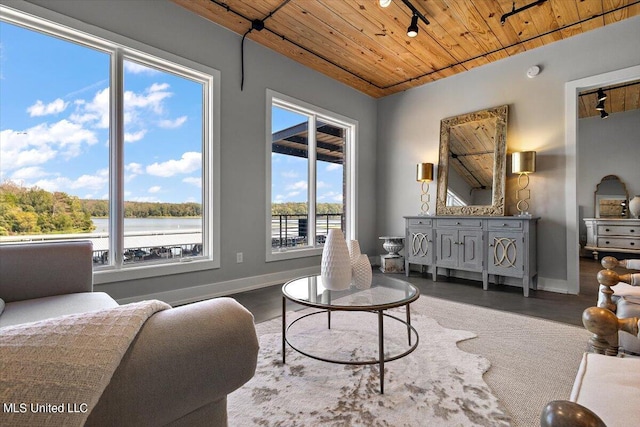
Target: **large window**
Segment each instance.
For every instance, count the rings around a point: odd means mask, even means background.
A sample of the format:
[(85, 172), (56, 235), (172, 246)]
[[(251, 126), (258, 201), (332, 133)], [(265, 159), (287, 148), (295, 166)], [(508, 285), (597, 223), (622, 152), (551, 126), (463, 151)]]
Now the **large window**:
[(91, 34), (88, 26), (78, 23), (73, 28), (1, 7), (0, 32), (2, 36), (2, 84), (0, 88), (0, 244), (17, 244), (36, 241), (87, 240), (93, 241), (95, 277), (107, 281), (165, 274), (169, 267), (172, 273), (219, 266), (217, 226), (218, 171), (217, 116), (217, 71), (115, 35)]
[(269, 151), (267, 188), (269, 204), (267, 208), (267, 261), (312, 255), (320, 253), (329, 229), (336, 228), (352, 239), (355, 232), (353, 225), (354, 211), (352, 179), (356, 123), (349, 119), (277, 93), (268, 91), (270, 129), (267, 136)]

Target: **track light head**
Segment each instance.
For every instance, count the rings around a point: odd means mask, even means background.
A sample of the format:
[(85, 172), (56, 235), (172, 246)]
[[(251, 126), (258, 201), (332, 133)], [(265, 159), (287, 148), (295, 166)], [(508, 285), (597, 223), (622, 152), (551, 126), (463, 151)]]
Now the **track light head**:
[(417, 36), (419, 30), (418, 23), (418, 16), (417, 14), (413, 14), (411, 21), (411, 23), (407, 30), (407, 36), (412, 38)]
[(604, 100), (602, 100), (597, 104), (596, 109), (596, 110), (603, 111), (604, 111), (605, 107)]
[(607, 97), (607, 96), (604, 92), (602, 88), (600, 88), (597, 93), (598, 99), (598, 101), (604, 101)]
[(380, 7), (385, 8), (389, 6), (391, 4), (392, 0), (379, 0), (379, 3)]
[(601, 112), (601, 118), (604, 119), (608, 118), (609, 114), (603, 109)]

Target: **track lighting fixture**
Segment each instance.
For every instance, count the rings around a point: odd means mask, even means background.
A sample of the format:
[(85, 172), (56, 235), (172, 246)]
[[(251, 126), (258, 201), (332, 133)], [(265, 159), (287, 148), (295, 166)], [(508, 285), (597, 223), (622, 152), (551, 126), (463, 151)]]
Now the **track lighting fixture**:
[(596, 110), (600, 111), (600, 115), (601, 119), (605, 119), (608, 118), (609, 114), (605, 111), (605, 101), (607, 97), (602, 88), (598, 89), (597, 94), (598, 103), (595, 108), (596, 108)]
[(418, 15), (414, 14), (411, 19), (411, 23), (407, 30), (407, 36), (412, 38), (417, 36), (419, 29), (417, 22), (418, 22)]
[[(412, 14), (411, 23), (407, 30), (407, 36), (412, 38), (417, 36), (419, 30), (418, 23), (418, 19), (422, 20), (426, 24), (424, 25), (429, 25), (430, 23), (426, 17), (412, 4), (410, 0), (401, 0), (403, 4), (411, 10)], [(393, 0), (379, 0), (378, 2), (380, 7), (385, 8), (391, 4)]]

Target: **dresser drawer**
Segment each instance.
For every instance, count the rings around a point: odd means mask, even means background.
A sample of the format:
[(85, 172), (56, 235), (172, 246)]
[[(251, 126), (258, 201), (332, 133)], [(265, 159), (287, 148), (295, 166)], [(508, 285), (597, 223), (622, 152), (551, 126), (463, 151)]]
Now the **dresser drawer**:
[(615, 237), (599, 237), (598, 240), (598, 247), (603, 248), (633, 249), (640, 249), (640, 239), (625, 238)]
[(467, 218), (463, 219), (436, 219), (436, 226), (441, 227), (446, 227), (467, 228), (482, 228), (482, 220), (478, 219), (470, 219)]
[(429, 218), (411, 218), (409, 219), (408, 220), (408, 225), (411, 226), (431, 226), (433, 220)]
[(636, 236), (640, 237), (640, 226), (620, 225), (598, 225), (598, 235), (601, 236)]
[(504, 220), (490, 220), (488, 223), (488, 230), (508, 230), (519, 231), (523, 229), (523, 221), (519, 220), (511, 220), (508, 219)]

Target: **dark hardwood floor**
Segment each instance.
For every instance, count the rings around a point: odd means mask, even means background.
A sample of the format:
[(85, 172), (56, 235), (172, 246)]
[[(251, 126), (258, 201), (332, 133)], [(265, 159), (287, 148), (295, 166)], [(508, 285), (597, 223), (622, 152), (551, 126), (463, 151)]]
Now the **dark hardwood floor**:
[[(419, 288), (422, 296), (429, 296), (526, 315), (582, 326), (581, 318), (583, 310), (596, 304), (598, 288), (596, 274), (602, 268), (598, 262), (592, 259), (580, 258), (580, 295), (569, 295), (531, 289), (529, 298), (524, 297), (520, 287), (490, 284), (488, 291), (483, 291), (481, 282), (449, 279), (439, 277), (437, 282), (433, 282), (429, 275), (412, 272), (409, 278), (401, 274), (396, 277), (405, 279)], [(252, 312), (257, 323), (280, 316), (282, 304), (281, 285), (274, 285), (266, 288), (230, 295)], [(382, 274), (376, 268), (373, 274)], [(292, 309), (301, 308), (292, 304)]]

